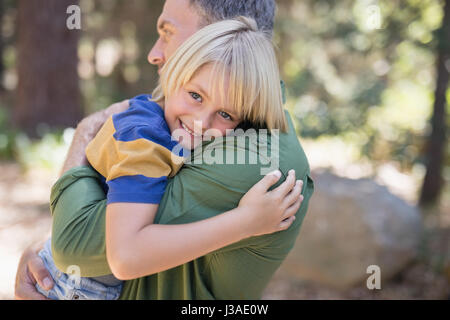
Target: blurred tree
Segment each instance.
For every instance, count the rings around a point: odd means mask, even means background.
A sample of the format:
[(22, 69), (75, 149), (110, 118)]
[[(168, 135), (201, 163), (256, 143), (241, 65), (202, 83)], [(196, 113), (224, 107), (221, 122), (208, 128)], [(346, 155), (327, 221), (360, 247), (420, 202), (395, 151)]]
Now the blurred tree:
[(158, 36), (156, 29), (156, 21), (163, 8), (164, 0), (115, 1), (105, 0), (85, 0), (80, 3), (84, 18), (84, 25), (79, 45), (81, 88), (87, 114), (106, 107), (112, 103), (144, 93), (150, 93), (157, 83), (158, 77), (155, 67), (149, 64), (147, 60), (147, 54), (155, 42)]
[(444, 18), (441, 28), (436, 32), (437, 44), (436, 75), (437, 73), (436, 87), (434, 97), (433, 115), (431, 121), (432, 130), (429, 138), (427, 142), (426, 157), (426, 173), (421, 191), (420, 204), (425, 205), (435, 203), (439, 197), (443, 184), (443, 180), (442, 175), (446, 143), (446, 122), (447, 118), (446, 111), (446, 94), (449, 82), (450, 64), (450, 0), (446, 0), (444, 8)]
[(13, 112), (15, 124), (31, 136), (37, 136), (40, 123), (53, 128), (60, 127), (74, 126), (82, 118), (82, 110), (77, 70), (77, 47), (80, 30), (69, 30), (66, 25), (66, 21), (69, 16), (66, 12), (68, 6), (79, 3), (74, 0), (43, 0), (39, 1), (19, 0), (18, 7), (17, 27), (18, 31), (17, 52), (18, 56), (17, 61), (18, 82), (16, 102)]
[[(280, 68), (287, 87), (288, 97), (287, 107), (297, 121), (298, 132), (301, 137), (324, 140), (337, 139), (356, 148), (354, 158), (371, 164), (371, 170), (367, 170), (368, 174), (375, 176), (378, 172), (377, 167), (389, 163), (405, 173), (423, 177), (427, 161), (421, 151), (426, 140), (427, 122), (433, 111), (433, 94), (435, 81), (438, 77), (435, 61), (439, 40), (435, 31), (443, 25), (445, 0), (343, 0), (339, 1), (321, 0), (278, 0), (275, 40), (280, 49)], [(450, 156), (443, 153), (441, 179), (449, 168)], [(441, 101), (445, 102), (445, 93), (449, 97), (450, 91), (443, 88), (441, 75)], [(447, 121), (442, 113), (441, 121)], [(448, 37), (441, 41), (449, 43)], [(439, 140), (445, 139), (441, 132)], [(441, 72), (445, 70), (441, 62)]]

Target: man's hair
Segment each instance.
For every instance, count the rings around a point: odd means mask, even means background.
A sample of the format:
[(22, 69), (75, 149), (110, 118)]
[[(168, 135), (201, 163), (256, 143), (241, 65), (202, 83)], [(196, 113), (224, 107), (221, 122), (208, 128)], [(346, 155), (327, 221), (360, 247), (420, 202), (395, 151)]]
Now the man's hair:
[[(218, 88), (221, 95), (221, 101), (227, 101), (242, 121), (246, 121), (260, 127), (266, 127), (270, 130), (274, 129), (287, 130), (287, 124), (283, 108), (278, 65), (272, 44), (266, 33), (258, 29), (254, 20), (246, 17), (238, 17), (234, 19), (220, 21), (206, 26), (198, 31), (184, 42), (167, 61), (162, 68), (158, 86), (153, 90), (152, 99), (163, 107), (167, 98), (176, 93), (186, 85), (195, 75), (198, 70), (204, 66), (208, 65), (213, 67), (210, 77), (213, 81), (212, 88)], [(226, 93), (223, 89), (227, 81), (229, 85)]]
[(201, 18), (201, 27), (202, 27), (215, 22), (228, 19), (232, 19), (238, 16), (243, 16), (251, 18), (255, 20), (259, 29), (265, 31), (271, 35), (273, 31), (275, 10), (276, 5), (274, 0), (224, 0), (220, 1), (216, 0), (189, 0), (191, 5), (196, 9)]

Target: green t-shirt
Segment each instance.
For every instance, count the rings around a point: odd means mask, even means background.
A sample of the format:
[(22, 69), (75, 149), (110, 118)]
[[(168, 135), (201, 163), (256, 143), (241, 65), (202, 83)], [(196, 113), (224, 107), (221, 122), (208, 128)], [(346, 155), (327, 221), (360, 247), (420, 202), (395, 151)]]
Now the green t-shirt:
[[(260, 299), (263, 291), (276, 270), (292, 248), (299, 233), (314, 188), (307, 159), (297, 137), (289, 115), (286, 111), (289, 125), (289, 132), (279, 134), (279, 168), (284, 174), (290, 169), (295, 169), (297, 179), (302, 179), (304, 183), (302, 192), (304, 199), (293, 224), (286, 230), (271, 234), (248, 238), (215, 251), (192, 261), (168, 270), (137, 279), (125, 281), (120, 299)], [(264, 148), (256, 149), (256, 139), (247, 138), (244, 145), (235, 142), (234, 137), (225, 137), (224, 142), (216, 141), (204, 143), (203, 154), (194, 152), (190, 163), (185, 164), (178, 174), (169, 181), (155, 218), (155, 223), (164, 224), (179, 224), (192, 222), (208, 218), (234, 208), (238, 205), (240, 199), (252, 186), (262, 178), (261, 169), (270, 167), (260, 155), (267, 153)], [(53, 217), (52, 248), (55, 264), (59, 269), (66, 270), (69, 265), (79, 265), (82, 276), (91, 277), (111, 274), (106, 258), (105, 243), (105, 225), (106, 197), (99, 181), (99, 175), (89, 167), (77, 167), (66, 172), (53, 186), (51, 196), (51, 209)], [(246, 151), (246, 161), (239, 165), (237, 156), (230, 165), (230, 157), (225, 165), (207, 159), (197, 165), (199, 156), (211, 155), (217, 160), (222, 152), (225, 160), (230, 151)], [(270, 136), (267, 142), (267, 149), (272, 150), (276, 144)], [(265, 135), (256, 134), (259, 143)], [(283, 176), (277, 185), (284, 181)]]

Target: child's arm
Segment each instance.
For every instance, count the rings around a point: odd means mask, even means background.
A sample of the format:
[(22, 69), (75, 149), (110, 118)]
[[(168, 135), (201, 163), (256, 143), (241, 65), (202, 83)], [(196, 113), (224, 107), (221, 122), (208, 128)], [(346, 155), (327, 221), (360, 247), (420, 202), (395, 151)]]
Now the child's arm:
[(187, 224), (173, 225), (166, 225), (152, 224), (158, 205), (130, 203), (114, 203), (107, 206), (106, 221), (106, 249), (108, 262), (112, 271), (117, 278), (125, 280), (132, 279), (170, 269), (245, 238), (287, 229), (295, 219), (294, 215), (298, 210), (302, 201), (301, 190), (302, 182), (296, 184), (295, 173), (291, 172), (285, 182), (272, 191), (266, 191), (279, 180), (281, 173), (275, 174), (269, 174), (256, 184), (243, 196), (237, 208), (211, 218)]

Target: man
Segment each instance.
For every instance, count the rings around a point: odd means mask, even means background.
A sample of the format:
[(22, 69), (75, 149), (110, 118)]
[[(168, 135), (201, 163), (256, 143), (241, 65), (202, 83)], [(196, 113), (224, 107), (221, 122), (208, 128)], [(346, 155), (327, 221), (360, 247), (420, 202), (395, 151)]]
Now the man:
[[(289, 133), (279, 135), (279, 168), (283, 173), (295, 168), (297, 178), (304, 181), (304, 199), (295, 221), (289, 229), (272, 234), (249, 238), (216, 251), (178, 267), (142, 278), (126, 281), (121, 299), (260, 299), (263, 290), (294, 244), (307, 209), (313, 190), (313, 183), (309, 176), (309, 167), (304, 153), (298, 141), (291, 119), (288, 115)], [(105, 195), (99, 183), (98, 174), (87, 165), (84, 151), (86, 146), (109, 115), (124, 110), (128, 107), (128, 101), (123, 101), (84, 119), (78, 126), (60, 178), (52, 189), (51, 204), (54, 222), (63, 233), (53, 232), (53, 252), (55, 261), (61, 270), (73, 264), (79, 266), (83, 276), (100, 276), (111, 273), (105, 255)], [(169, 183), (155, 219), (155, 223), (174, 224), (191, 222), (207, 218), (235, 207), (244, 193), (259, 180), (263, 164), (259, 161), (255, 163), (224, 165), (192, 162), (186, 165)], [(160, 36), (148, 56), (148, 61), (158, 67), (158, 72), (169, 56), (191, 35), (204, 25), (222, 19), (243, 15), (254, 18), (261, 29), (272, 31), (275, 5), (273, 0), (226, 0), (222, 1), (208, 0), (166, 0), (163, 11), (158, 20), (157, 30)], [(37, 280), (43, 288), (48, 288), (53, 284), (36, 252), (40, 246), (29, 249), (24, 253), (18, 267), (15, 295), (20, 299), (43, 299), (33, 287)], [(216, 145), (215, 150), (225, 147)], [(269, 145), (276, 142), (269, 139)]]

